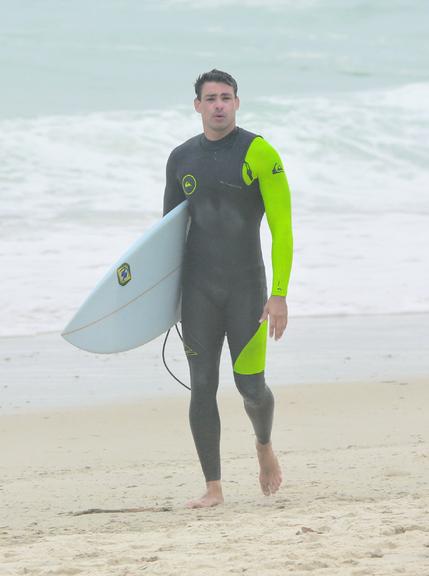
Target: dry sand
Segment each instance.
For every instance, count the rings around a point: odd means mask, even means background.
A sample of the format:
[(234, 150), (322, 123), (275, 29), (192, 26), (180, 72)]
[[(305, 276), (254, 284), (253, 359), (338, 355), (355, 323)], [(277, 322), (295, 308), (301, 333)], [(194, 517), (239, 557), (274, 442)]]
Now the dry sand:
[(265, 497), (259, 491), (253, 437), (238, 395), (232, 389), (220, 392), (225, 506), (204, 510), (189, 510), (182, 507), (187, 499), (202, 494), (203, 482), (187, 423), (188, 395), (142, 400), (132, 403), (4, 415), (0, 419), (1, 482), (0, 489), (0, 575), (175, 575), (281, 575), (286, 574), (420, 576), (429, 575), (429, 468), (428, 379), (401, 379), (378, 382), (303, 384), (274, 389), (277, 405), (273, 442), (284, 470), (285, 482), (277, 496)]

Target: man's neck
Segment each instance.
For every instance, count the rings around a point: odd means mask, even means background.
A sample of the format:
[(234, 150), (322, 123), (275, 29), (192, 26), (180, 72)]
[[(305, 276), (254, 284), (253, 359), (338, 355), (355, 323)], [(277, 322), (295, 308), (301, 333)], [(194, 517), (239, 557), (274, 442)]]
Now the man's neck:
[(236, 128), (235, 124), (220, 132), (214, 131), (208, 128), (204, 128), (204, 134), (207, 139), (207, 140), (214, 141), (220, 140), (222, 139), (232, 132)]

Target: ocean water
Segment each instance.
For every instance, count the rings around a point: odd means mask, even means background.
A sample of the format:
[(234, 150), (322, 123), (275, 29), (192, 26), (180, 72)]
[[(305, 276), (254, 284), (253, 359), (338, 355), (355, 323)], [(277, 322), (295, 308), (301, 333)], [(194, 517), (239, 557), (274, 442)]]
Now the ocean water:
[[(100, 0), (92, 2), (56, 0), (0, 0), (0, 259), (2, 271), (0, 293), (3, 310), (0, 335), (30, 334), (61, 329), (92, 287), (132, 241), (161, 216), (166, 161), (172, 148), (201, 130), (200, 118), (193, 110), (193, 83), (198, 73), (216, 67), (227, 70), (238, 79), (241, 104), (237, 124), (265, 136), (282, 154), (292, 191), (295, 255), (288, 300), (291, 315), (403, 313), (429, 311), (429, 51), (427, 31), (429, 1), (340, 0), (260, 1), (255, 0), (189, 1)], [(265, 221), (261, 231), (267, 271), (270, 276), (270, 233)]]

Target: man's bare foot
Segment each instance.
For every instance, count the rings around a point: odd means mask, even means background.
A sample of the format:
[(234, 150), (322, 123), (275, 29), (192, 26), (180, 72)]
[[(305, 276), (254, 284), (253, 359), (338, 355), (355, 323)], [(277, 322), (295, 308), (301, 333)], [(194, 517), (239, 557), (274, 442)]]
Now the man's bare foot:
[(221, 481), (210, 481), (206, 483), (207, 487), (206, 493), (200, 498), (188, 501), (186, 505), (187, 508), (203, 508), (216, 506), (222, 504), (224, 501), (222, 490)]
[(256, 446), (260, 469), (259, 479), (262, 491), (267, 496), (274, 494), (278, 490), (282, 482), (282, 472), (278, 460), (273, 451), (271, 441), (267, 444), (261, 444), (256, 440)]

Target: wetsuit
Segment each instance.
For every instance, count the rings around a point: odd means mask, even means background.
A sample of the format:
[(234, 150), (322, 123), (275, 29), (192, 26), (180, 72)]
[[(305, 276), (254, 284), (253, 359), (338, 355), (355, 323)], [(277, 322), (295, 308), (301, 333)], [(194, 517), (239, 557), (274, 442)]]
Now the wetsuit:
[(204, 134), (197, 135), (173, 150), (167, 162), (164, 215), (187, 198), (191, 220), (187, 239), (182, 279), (182, 326), (184, 345), (190, 369), (191, 382), (190, 425), (206, 481), (220, 480), (220, 422), (216, 398), (221, 350), (226, 334), (231, 356), (236, 386), (242, 395), (258, 441), (263, 445), (270, 441), (274, 403), (273, 395), (266, 385), (264, 375), (267, 332), (267, 321), (258, 323), (268, 296), (260, 242), (260, 223), (265, 210), (272, 237), (273, 295), (286, 296), (292, 260), (292, 237), (289, 188), (281, 161), (276, 151), (260, 136), (237, 127), (222, 139), (215, 141), (208, 140)]

